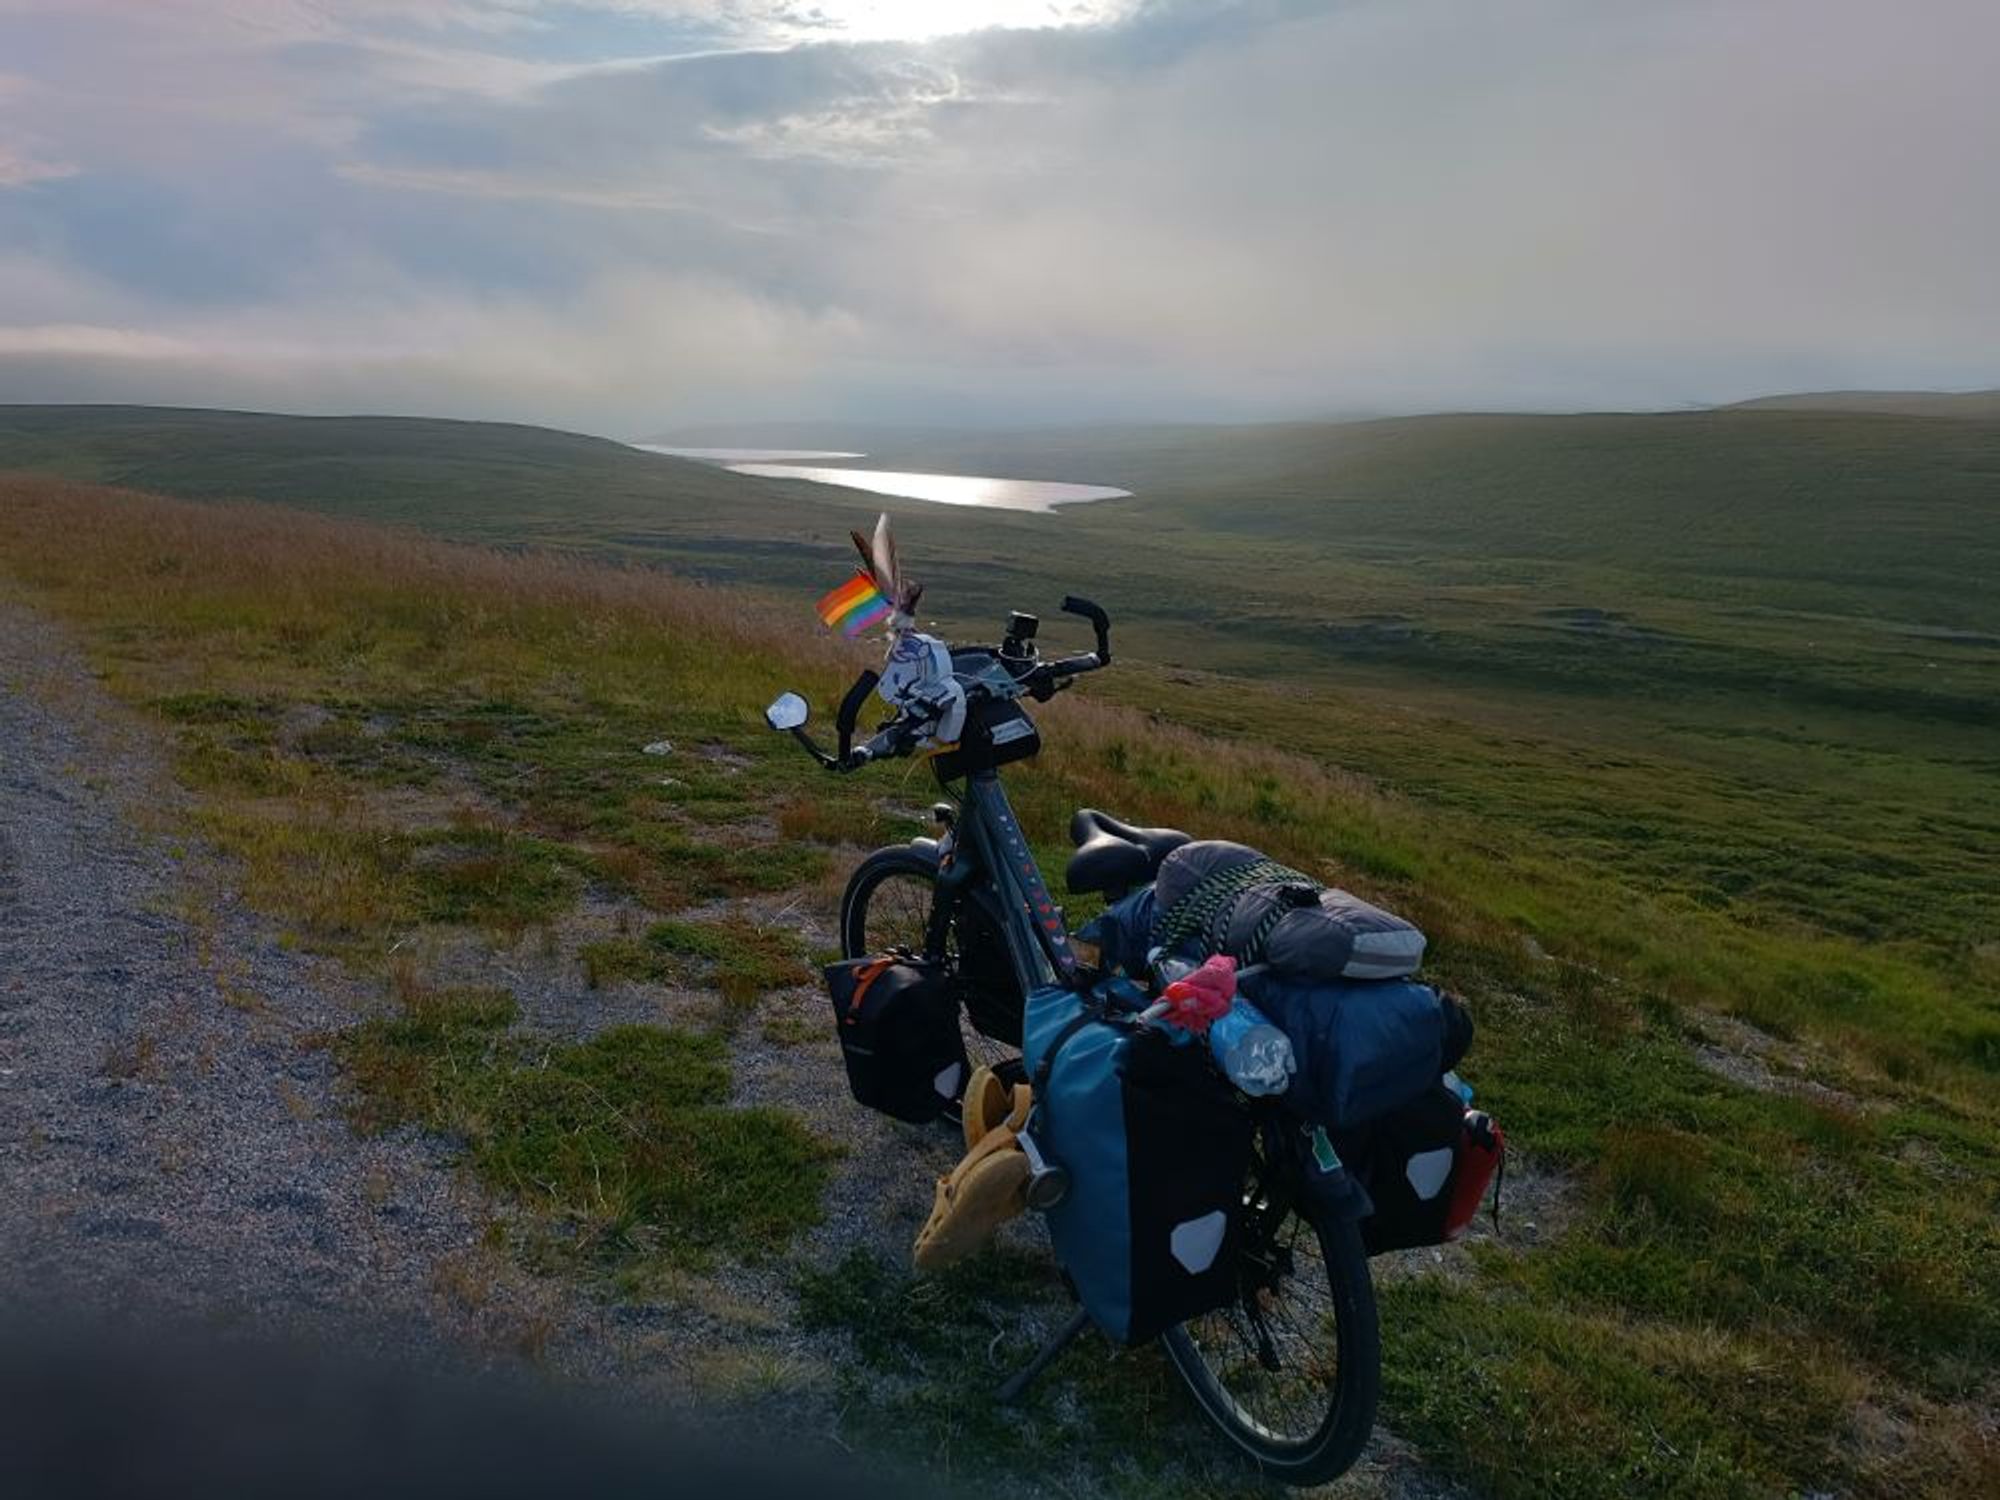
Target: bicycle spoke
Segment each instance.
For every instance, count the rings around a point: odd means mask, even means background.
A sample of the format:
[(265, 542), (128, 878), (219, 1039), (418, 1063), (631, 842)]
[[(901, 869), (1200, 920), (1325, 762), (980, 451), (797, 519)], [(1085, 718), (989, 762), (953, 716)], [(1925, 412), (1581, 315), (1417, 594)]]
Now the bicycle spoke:
[(917, 876), (884, 878), (870, 895), (867, 910), (867, 947), (877, 953), (896, 946), (921, 951), (927, 932), (932, 893), (931, 883)]
[(1287, 1200), (1270, 1192), (1273, 1185), (1260, 1150), (1246, 1192), (1245, 1252), (1256, 1284), (1241, 1301), (1185, 1324), (1182, 1332), (1235, 1421), (1278, 1445), (1311, 1443), (1327, 1420), (1339, 1378), (1339, 1333), (1326, 1260), (1317, 1229), (1303, 1217), (1273, 1205)]

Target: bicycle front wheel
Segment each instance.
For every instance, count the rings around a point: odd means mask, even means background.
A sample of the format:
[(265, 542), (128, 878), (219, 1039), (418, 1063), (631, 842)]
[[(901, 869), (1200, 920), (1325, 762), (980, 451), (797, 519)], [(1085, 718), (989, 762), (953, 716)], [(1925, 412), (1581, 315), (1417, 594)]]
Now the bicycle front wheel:
[(1231, 1304), (1170, 1330), (1162, 1337), (1166, 1351), (1206, 1415), (1272, 1478), (1297, 1487), (1325, 1483), (1351, 1468), (1372, 1431), (1380, 1383), (1379, 1325), (1367, 1259), (1356, 1223), (1314, 1207), (1266, 1202), (1253, 1174), (1239, 1296)]
[[(1017, 1059), (1021, 1045), (1023, 998), (1009, 963), (1004, 939), (985, 908), (967, 900), (960, 907), (947, 934), (943, 958), (950, 970), (970, 1062), (995, 1067)], [(842, 900), (840, 923), (843, 956), (855, 958), (899, 948), (924, 953), (936, 888), (936, 866), (915, 851), (899, 845), (872, 853), (851, 876)]]

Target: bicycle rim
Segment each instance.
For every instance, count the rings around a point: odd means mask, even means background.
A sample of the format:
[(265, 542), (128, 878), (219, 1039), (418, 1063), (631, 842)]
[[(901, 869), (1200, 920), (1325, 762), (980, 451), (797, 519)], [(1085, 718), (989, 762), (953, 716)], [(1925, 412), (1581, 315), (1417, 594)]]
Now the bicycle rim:
[(1322, 1225), (1295, 1212), (1280, 1212), (1269, 1232), (1254, 1236), (1246, 1252), (1245, 1291), (1234, 1303), (1171, 1329), (1163, 1342), (1198, 1403), (1222, 1431), (1275, 1476), (1297, 1485), (1324, 1482), (1350, 1467), (1371, 1430), (1379, 1379), (1379, 1338), (1366, 1260), (1353, 1226), (1341, 1220)]
[[(857, 957), (901, 948), (918, 954), (924, 950), (933, 895), (934, 881), (914, 867), (906, 871), (893, 869), (875, 878), (865, 890), (856, 892), (861, 914), (859, 947), (844, 956)], [(947, 942), (948, 950), (955, 946), (955, 934)]]

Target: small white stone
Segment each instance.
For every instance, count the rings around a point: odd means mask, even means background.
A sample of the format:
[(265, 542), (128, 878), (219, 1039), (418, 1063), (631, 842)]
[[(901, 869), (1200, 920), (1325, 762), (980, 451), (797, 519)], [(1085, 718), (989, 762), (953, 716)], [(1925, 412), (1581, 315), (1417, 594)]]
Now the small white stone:
[(673, 745), (668, 741), (663, 739), (649, 743), (643, 747), (643, 753), (655, 756), (665, 756), (673, 753)]

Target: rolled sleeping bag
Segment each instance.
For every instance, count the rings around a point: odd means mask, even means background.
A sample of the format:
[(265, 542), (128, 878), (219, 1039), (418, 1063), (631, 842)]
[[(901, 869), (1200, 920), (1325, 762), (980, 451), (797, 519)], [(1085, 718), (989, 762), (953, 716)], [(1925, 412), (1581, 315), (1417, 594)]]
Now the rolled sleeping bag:
[(1079, 940), (1097, 945), (1100, 954), (1099, 967), (1108, 972), (1121, 972), (1142, 982), (1147, 976), (1147, 955), (1157, 910), (1154, 887), (1146, 886), (1110, 904), (1075, 934)]
[(1350, 1130), (1385, 1116), (1436, 1085), (1441, 1074), (1457, 1064), (1471, 1042), (1472, 1022), (1460, 1001), (1427, 985), (1406, 979), (1366, 981), (1300, 980), (1267, 968), (1246, 970), (1239, 978), (1239, 992), (1268, 1017), (1292, 1042), (1297, 1070), (1283, 1098), (1286, 1105), (1300, 1117), (1336, 1130)]

